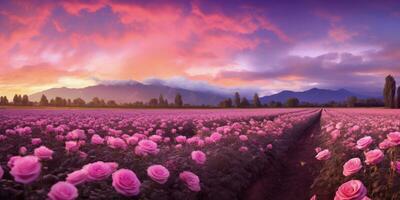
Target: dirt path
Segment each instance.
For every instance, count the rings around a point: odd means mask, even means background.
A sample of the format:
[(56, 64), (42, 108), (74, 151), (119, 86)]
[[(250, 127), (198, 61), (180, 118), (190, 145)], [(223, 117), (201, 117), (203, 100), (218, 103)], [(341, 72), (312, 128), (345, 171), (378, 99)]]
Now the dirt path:
[(312, 196), (309, 192), (314, 179), (313, 172), (318, 169), (318, 161), (314, 158), (315, 154), (315, 147), (313, 134), (314, 135), (320, 134), (320, 120), (318, 119), (311, 127), (307, 129), (289, 149), (282, 155), (277, 158), (278, 166), (271, 167), (265, 174), (267, 175), (256, 182), (249, 189), (243, 199), (246, 200), (299, 200), (308, 199)]

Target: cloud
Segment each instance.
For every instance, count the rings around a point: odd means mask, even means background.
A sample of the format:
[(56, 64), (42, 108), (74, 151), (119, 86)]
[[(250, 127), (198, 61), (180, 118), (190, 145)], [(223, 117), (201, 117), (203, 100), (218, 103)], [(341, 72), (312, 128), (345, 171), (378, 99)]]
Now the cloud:
[(349, 40), (358, 35), (359, 34), (355, 32), (351, 32), (342, 27), (334, 27), (330, 29), (328, 35), (329, 33), (329, 36), (338, 42), (344, 42)]

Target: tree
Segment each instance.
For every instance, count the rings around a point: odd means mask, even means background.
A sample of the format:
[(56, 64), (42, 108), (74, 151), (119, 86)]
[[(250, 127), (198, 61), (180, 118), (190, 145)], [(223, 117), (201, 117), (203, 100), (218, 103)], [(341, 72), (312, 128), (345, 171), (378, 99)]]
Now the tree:
[(261, 107), (261, 105), (262, 107), (261, 102), (257, 93), (255, 93), (253, 98), (253, 102), (255, 107)]
[(240, 107), (240, 102), (241, 104), (240, 100), (240, 96), (238, 92), (235, 92), (234, 97), (234, 103), (236, 107)]
[(357, 103), (358, 100), (357, 97), (353, 96), (349, 96), (351, 97), (348, 97), (347, 102), (347, 107), (355, 107)]
[(41, 99), (39, 103), (41, 106), (46, 106), (50, 103), (49, 102), (47, 98), (44, 94), (42, 94)]
[(82, 99), (81, 98), (77, 98), (73, 100), (72, 103), (74, 106), (85, 106), (86, 102)]
[(158, 104), (161, 106), (165, 106), (165, 100), (162, 94), (161, 93), (158, 100)]
[(395, 106), (395, 97), (396, 83), (394, 77), (390, 75), (388, 75), (385, 79), (385, 83), (383, 92), (384, 102), (385, 107), (390, 108), (394, 108)]
[(228, 108), (232, 107), (232, 99), (230, 98), (226, 99), (225, 99), (219, 103), (219, 107)]
[(249, 107), (250, 105), (250, 104), (246, 97), (243, 97), (240, 103), (240, 107)]
[(286, 103), (287, 107), (297, 107), (299, 104), (299, 100), (296, 98), (288, 98)]
[(0, 105), (8, 105), (9, 102), (8, 101), (7, 96), (3, 96), (5, 97), (1, 96), (0, 99)]
[(400, 108), (400, 85), (397, 89), (397, 108)]
[(114, 100), (110, 100), (108, 101), (107, 102), (107, 106), (113, 107), (117, 106), (117, 104)]
[(175, 106), (180, 107), (182, 107), (183, 103), (182, 96), (181, 97), (180, 93), (177, 93), (175, 97)]
[(27, 95), (25, 95), (27, 94), (23, 95), (21, 103), (23, 104), (21, 105), (29, 105), (29, 99)]
[(13, 98), (13, 104), (16, 105), (20, 105), (21, 103), (21, 99), (19, 95), (15, 94)]
[(158, 105), (158, 100), (156, 98), (152, 98), (151, 100), (150, 98), (149, 105), (150, 106), (154, 107)]

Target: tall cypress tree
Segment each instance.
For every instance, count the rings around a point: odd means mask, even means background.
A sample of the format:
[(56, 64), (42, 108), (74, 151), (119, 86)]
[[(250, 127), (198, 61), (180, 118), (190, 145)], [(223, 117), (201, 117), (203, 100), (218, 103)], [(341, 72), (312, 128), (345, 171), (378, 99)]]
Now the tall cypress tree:
[(49, 102), (47, 98), (44, 94), (42, 94), (41, 99), (39, 103), (41, 106), (46, 106), (50, 103)]
[(255, 93), (253, 98), (253, 102), (255, 107), (261, 107), (261, 105), (262, 107), (261, 102), (257, 93)]
[(182, 96), (179, 94), (181, 93), (177, 93), (175, 97), (175, 106), (180, 107), (184, 106), (183, 105), (183, 103)]
[(240, 107), (241, 103), (240, 96), (238, 92), (236, 92), (234, 96), (234, 103), (236, 107)]
[(384, 102), (385, 107), (390, 108), (394, 108), (395, 106), (395, 97), (396, 83), (394, 77), (390, 75), (388, 75), (385, 79), (385, 83), (383, 92)]

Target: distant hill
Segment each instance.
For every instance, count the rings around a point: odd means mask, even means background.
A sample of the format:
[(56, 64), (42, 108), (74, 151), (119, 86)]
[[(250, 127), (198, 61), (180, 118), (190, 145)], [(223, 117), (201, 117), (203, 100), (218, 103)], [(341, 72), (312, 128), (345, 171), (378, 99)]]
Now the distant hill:
[(205, 92), (186, 90), (187, 89), (174, 88), (162, 85), (148, 85), (137, 82), (130, 82), (132, 83), (105, 85), (103, 84), (82, 88), (68, 88), (64, 87), (60, 88), (54, 88), (50, 89), (30, 95), (30, 99), (34, 101), (39, 101), (42, 95), (45, 94), (49, 100), (58, 96), (64, 98), (70, 99), (81, 98), (88, 102), (95, 97), (98, 97), (105, 100), (114, 100), (118, 103), (125, 103), (139, 101), (148, 102), (152, 98), (158, 98), (161, 93), (170, 102), (174, 102), (175, 95), (179, 93), (182, 95), (184, 103), (188, 103), (194, 105), (216, 105), (226, 97), (210, 92)]
[(358, 98), (367, 98), (368, 96), (357, 94), (344, 89), (334, 90), (324, 89), (312, 88), (312, 89), (300, 92), (289, 91), (287, 90), (279, 92), (279, 93), (268, 96), (261, 97), (260, 99), (262, 103), (268, 103), (272, 101), (276, 101), (285, 102), (289, 98), (298, 98), (300, 102), (321, 103), (326, 103), (330, 101), (334, 101), (338, 102), (348, 100), (346, 99), (350, 96), (355, 96)]

